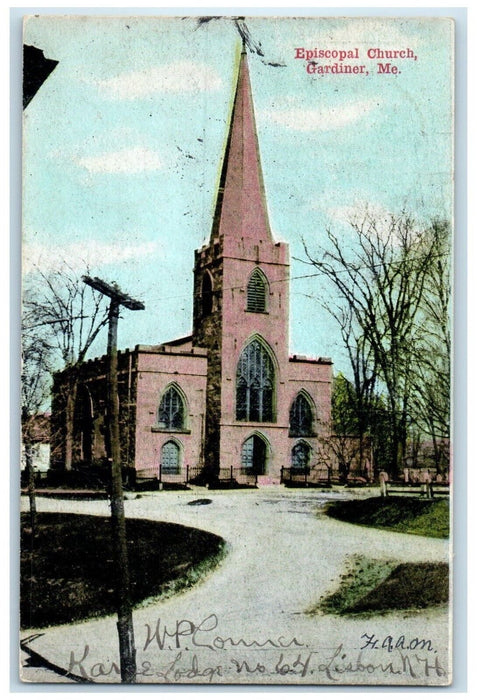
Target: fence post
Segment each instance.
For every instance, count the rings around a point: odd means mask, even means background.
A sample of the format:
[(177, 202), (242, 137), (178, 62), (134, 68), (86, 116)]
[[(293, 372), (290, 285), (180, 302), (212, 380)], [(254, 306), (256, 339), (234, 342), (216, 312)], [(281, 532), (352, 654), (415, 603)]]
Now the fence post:
[(431, 482), (431, 478), (430, 474), (428, 470), (427, 469), (424, 473), (425, 494), (426, 498), (433, 498), (433, 492)]
[(160, 463), (159, 466), (159, 490), (161, 490), (163, 489), (162, 478), (162, 463)]
[(230, 481), (233, 481), (233, 467), (231, 464), (230, 469)]
[(189, 482), (189, 464), (187, 464), (186, 467), (186, 484), (190, 483)]
[(283, 464), (280, 469), (280, 483), (283, 483), (284, 479), (283, 477), (284, 477), (283, 473), (284, 469)]
[(380, 491), (383, 498), (387, 496), (386, 473), (387, 472), (381, 471), (379, 474)]

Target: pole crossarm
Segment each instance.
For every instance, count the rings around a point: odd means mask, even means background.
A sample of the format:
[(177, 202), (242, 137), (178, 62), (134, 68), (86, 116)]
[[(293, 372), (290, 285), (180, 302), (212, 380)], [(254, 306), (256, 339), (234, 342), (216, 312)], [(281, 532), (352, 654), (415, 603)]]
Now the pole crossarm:
[(134, 299), (125, 293), (121, 291), (115, 283), (110, 284), (97, 277), (92, 278), (86, 275), (81, 278), (85, 283), (111, 299), (131, 310), (144, 310), (145, 306), (143, 302)]

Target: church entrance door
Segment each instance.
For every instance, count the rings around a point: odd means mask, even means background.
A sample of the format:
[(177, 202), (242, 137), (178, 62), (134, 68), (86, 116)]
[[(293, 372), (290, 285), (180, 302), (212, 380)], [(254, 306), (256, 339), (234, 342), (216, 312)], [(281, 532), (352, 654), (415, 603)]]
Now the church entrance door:
[(242, 468), (251, 474), (260, 475), (264, 475), (266, 472), (267, 450), (267, 443), (258, 435), (253, 435), (244, 442), (242, 449)]
[(180, 450), (177, 444), (173, 441), (169, 441), (163, 445), (161, 453), (161, 475), (168, 475), (180, 473)]

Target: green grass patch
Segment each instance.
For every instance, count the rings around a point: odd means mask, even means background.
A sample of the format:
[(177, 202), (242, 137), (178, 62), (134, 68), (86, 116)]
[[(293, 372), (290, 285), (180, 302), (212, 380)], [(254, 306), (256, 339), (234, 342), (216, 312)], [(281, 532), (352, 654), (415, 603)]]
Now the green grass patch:
[(371, 560), (365, 557), (355, 556), (348, 561), (346, 572), (342, 575), (337, 590), (322, 597), (318, 604), (306, 612), (310, 614), (322, 613), (340, 615), (351, 615), (362, 614), (368, 616), (373, 614), (401, 610), (419, 610), (447, 603), (449, 598), (449, 569), (447, 564), (442, 562), (400, 563), (391, 560), (385, 561)]
[(429, 499), (399, 497), (374, 498), (335, 502), (330, 504), (326, 510), (327, 515), (354, 524), (379, 528), (410, 534), (441, 538), (449, 537), (449, 498)]
[[(110, 518), (69, 514), (39, 513), (37, 533), (32, 541), (28, 515), (22, 515), (21, 542), (21, 559), (20, 622), (22, 628), (40, 628), (116, 613), (116, 602), (114, 586), (117, 576), (114, 568)], [(155, 599), (169, 596), (195, 584), (216, 566), (226, 554), (226, 545), (223, 539), (211, 533), (180, 525), (142, 520), (126, 520), (132, 603), (135, 607)]]

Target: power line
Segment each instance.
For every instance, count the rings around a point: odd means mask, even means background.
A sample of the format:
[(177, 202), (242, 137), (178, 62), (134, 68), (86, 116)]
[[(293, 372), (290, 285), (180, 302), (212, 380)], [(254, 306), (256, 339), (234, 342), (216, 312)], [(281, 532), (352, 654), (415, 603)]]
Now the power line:
[[(329, 277), (328, 273), (322, 270), (305, 275), (295, 275), (270, 281), (268, 280), (270, 286), (274, 284), (290, 281), (313, 278), (322, 276)], [(158, 296), (148, 297), (150, 302), (161, 302), (176, 299), (189, 299), (191, 295), (186, 293), (169, 296)], [(376, 268), (383, 267), (389, 263), (384, 262), (371, 265), (367, 265), (353, 266), (353, 271), (372, 270)], [(221, 292), (228, 291), (234, 291), (242, 289), (244, 285), (236, 285), (234, 286), (221, 288)], [(317, 263), (311, 261), (307, 261), (294, 257), (292, 259), (300, 263), (316, 267)], [(444, 257), (448, 257), (446, 253), (438, 253), (427, 256), (431, 259), (435, 259)], [(337, 275), (345, 272), (349, 272), (349, 266), (340, 268), (333, 270)], [(201, 298), (201, 292), (196, 293), (192, 292), (192, 299)], [(408, 258), (409, 262), (413, 262), (420, 259), (416, 257), (414, 258)], [(297, 292), (291, 292), (295, 294), (302, 294)]]
[(63, 323), (70, 322), (74, 320), (78, 320), (90, 318), (90, 316), (82, 315), (78, 316), (70, 317), (66, 318), (56, 319), (48, 321), (44, 321), (40, 323), (30, 326), (26, 326), (22, 327), (22, 331), (26, 331), (41, 327), (48, 325), (52, 325), (58, 323)]

